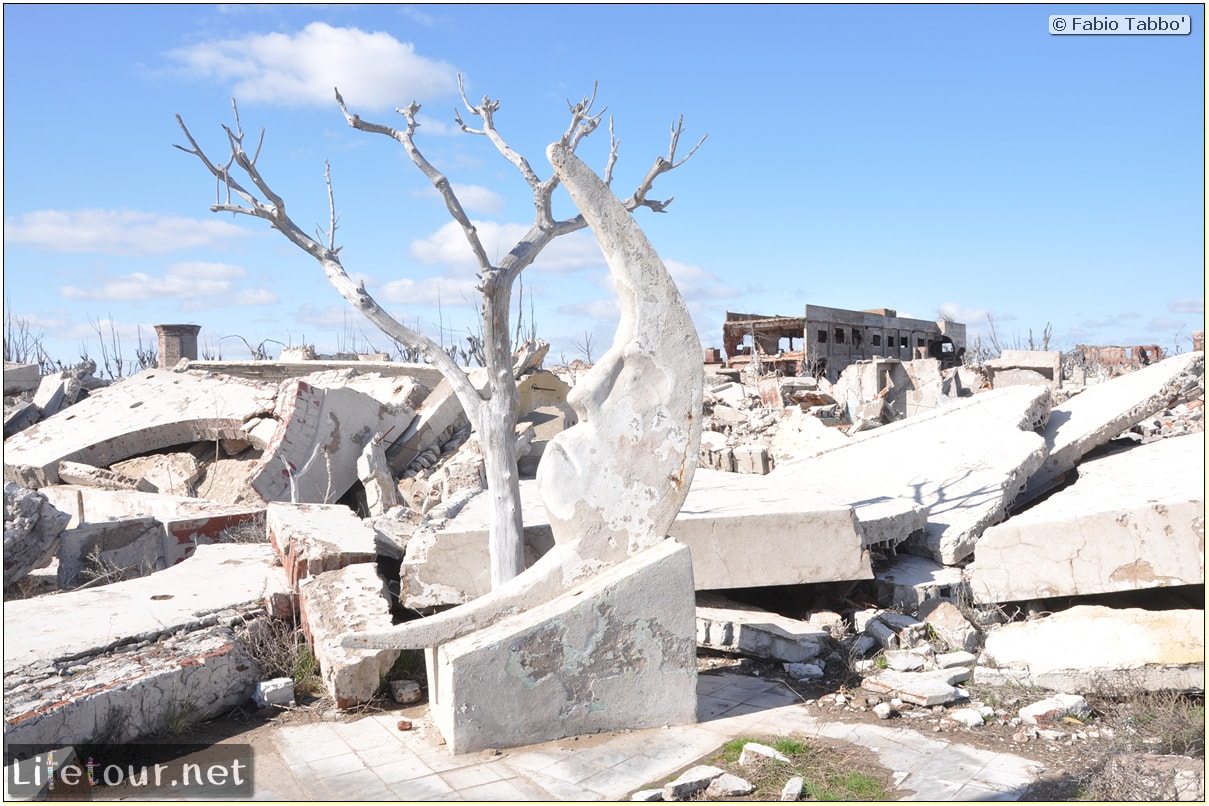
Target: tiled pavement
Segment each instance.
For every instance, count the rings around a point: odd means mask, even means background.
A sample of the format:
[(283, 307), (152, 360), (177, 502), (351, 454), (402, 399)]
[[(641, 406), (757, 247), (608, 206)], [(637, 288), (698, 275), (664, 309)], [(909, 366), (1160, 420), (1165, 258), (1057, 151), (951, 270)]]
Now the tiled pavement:
[(404, 732), (397, 730), (398, 715), (378, 714), (348, 723), (322, 723), (281, 728), (274, 736), (274, 752), (256, 754), (255, 800), (626, 800), (637, 790), (667, 782), (679, 771), (703, 758), (726, 741), (742, 735), (790, 734), (849, 742), (875, 751), (908, 800), (1015, 800), (1039, 772), (1037, 763), (1020, 757), (949, 743), (903, 727), (828, 722), (812, 717), (795, 694), (779, 682), (728, 673), (712, 673), (699, 676), (699, 723), (568, 739), (493, 752), (451, 756), (430, 719), (413, 720), (414, 729)]

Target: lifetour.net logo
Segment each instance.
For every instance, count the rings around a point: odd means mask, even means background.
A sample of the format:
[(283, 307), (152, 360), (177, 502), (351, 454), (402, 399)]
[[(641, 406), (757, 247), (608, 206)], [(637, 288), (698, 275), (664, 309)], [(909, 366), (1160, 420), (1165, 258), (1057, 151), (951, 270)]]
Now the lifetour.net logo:
[(193, 745), (142, 745), (126, 744), (52, 748), (12, 745), (4, 748), (4, 800), (89, 800), (93, 797), (107, 799), (162, 799), (249, 798), (253, 793), (253, 757), (251, 745), (241, 744)]

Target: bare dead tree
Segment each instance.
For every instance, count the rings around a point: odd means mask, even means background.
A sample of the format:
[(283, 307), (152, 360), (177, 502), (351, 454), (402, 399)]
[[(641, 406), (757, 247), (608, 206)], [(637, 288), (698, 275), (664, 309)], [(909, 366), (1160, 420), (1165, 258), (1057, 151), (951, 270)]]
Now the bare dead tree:
[[(190, 146), (175, 146), (200, 160), (216, 181), (216, 199), (210, 210), (259, 217), (318, 262), (337, 291), (388, 336), (425, 359), (445, 376), (482, 441), (485, 471), (492, 510), (489, 544), (492, 587), (498, 587), (524, 570), (522, 518), (517, 467), (515, 427), (518, 406), (509, 329), (512, 286), (521, 273), (553, 239), (585, 228), (583, 215), (557, 221), (552, 214), (552, 196), (560, 181), (555, 174), (543, 181), (524, 157), (509, 146), (494, 124), (499, 102), (485, 96), (477, 105), (467, 99), (461, 75), (458, 84), (468, 113), (480, 121), (478, 128), (470, 127), (456, 111), (455, 120), (464, 132), (486, 137), (506, 160), (514, 165), (533, 193), (535, 216), (528, 232), (494, 265), (448, 179), (426, 159), (414, 141), (419, 103), (396, 110), (407, 124), (402, 128), (369, 122), (350, 112), (338, 90), (334, 97), (350, 128), (389, 137), (401, 144), (414, 164), (434, 185), (454, 220), (459, 223), (479, 266), (477, 289), (481, 295), (482, 340), (489, 381), (480, 393), (463, 370), (441, 346), (395, 319), (379, 305), (361, 284), (354, 283), (342, 263), (335, 237), (338, 224), (329, 164), (324, 172), (330, 213), (327, 231), (318, 229), (312, 238), (287, 215), (285, 202), (260, 172), (256, 162), (265, 137), (263, 129), (251, 154), (245, 149), (245, 137), (233, 99), (234, 127), (224, 126), (230, 156), (221, 164), (209, 159), (178, 114), (176, 118)], [(646, 198), (657, 178), (687, 161), (705, 140), (705, 136), (679, 162), (675, 156), (683, 128), (683, 117), (672, 126), (668, 156), (657, 158), (632, 195), (622, 202), (631, 213), (641, 206), (663, 213), (674, 198), (661, 201)], [(604, 112), (593, 112), (596, 90), (570, 107), (571, 121), (557, 142), (572, 151), (599, 126)], [(610, 185), (619, 145), (610, 124), (611, 145), (603, 179)]]
[(593, 334), (589, 331), (585, 330), (581, 338), (576, 340), (574, 343), (575, 348), (584, 361), (590, 365), (594, 363), (594, 339)]

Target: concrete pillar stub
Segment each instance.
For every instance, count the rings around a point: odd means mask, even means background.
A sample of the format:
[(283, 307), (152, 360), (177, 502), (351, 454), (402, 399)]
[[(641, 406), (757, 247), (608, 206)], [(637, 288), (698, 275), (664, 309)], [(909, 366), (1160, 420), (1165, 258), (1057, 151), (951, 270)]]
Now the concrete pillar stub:
[(188, 324), (173, 324), (171, 325), (154, 325), (158, 338), (159, 361), (158, 366), (162, 368), (172, 368), (183, 358), (196, 361), (198, 357), (197, 339), (201, 326)]

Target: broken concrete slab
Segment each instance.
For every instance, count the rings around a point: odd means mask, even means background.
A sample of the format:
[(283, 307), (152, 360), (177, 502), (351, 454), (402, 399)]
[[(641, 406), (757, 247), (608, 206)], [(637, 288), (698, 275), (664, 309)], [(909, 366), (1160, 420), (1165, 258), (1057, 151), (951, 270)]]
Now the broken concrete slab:
[(216, 613), (244, 608), (259, 609), (264, 602), (288, 593), (282, 569), (268, 544), (201, 545), (189, 560), (152, 575), (100, 587), (5, 603), (3, 618), (5, 623), (4, 662), (6, 670), (36, 663), (97, 654), (111, 648), (142, 640), (148, 640), (208, 621), (217, 624)]
[(271, 544), (281, 558), (288, 584), (293, 588), (301, 580), (321, 573), (360, 563), (372, 563), (376, 558), (374, 530), (343, 505), (303, 504), (291, 504), (271, 502), (266, 510), (266, 527)]
[(372, 360), (342, 360), (321, 359), (301, 361), (261, 361), (189, 360), (181, 365), (182, 370), (201, 371), (234, 378), (239, 378), (277, 385), (286, 380), (322, 372), (349, 370), (386, 377), (404, 377), (413, 379), (427, 388), (432, 388), (442, 380), (441, 372), (431, 364)]
[(124, 578), (144, 576), (166, 567), (164, 560), (164, 532), (161, 522), (149, 516), (92, 524), (86, 524), (63, 531), (59, 538), (57, 578), (60, 590), (69, 590), (115, 575)]
[(1204, 352), (1191, 352), (1170, 357), (1149, 366), (1092, 386), (1054, 408), (1043, 433), (1049, 455), (1030, 479), (1020, 502), (1024, 503), (1048, 491), (1088, 453), (1152, 414), (1179, 400), (1204, 398)]
[(42, 493), (11, 483), (5, 483), (4, 490), (3, 570), (3, 583), (6, 588), (37, 568), (45, 567), (53, 558), (60, 535), (70, 520), (70, 513), (61, 512)]
[(795, 663), (801, 663), (818, 657), (826, 646), (829, 634), (823, 630), (798, 620), (716, 596), (698, 594), (696, 611), (697, 641), (699, 647), (731, 652), (751, 657)]
[(1078, 481), (1035, 506), (986, 531), (978, 545), (975, 563), (967, 569), (971, 592), (978, 602), (1002, 602), (1204, 583), (1204, 515), (1205, 445), (1203, 435), (1190, 435), (1157, 441), (1080, 464)]
[(202, 468), (195, 456), (187, 452), (177, 452), (166, 454), (138, 457), (113, 463), (110, 470), (150, 484), (154, 492), (191, 498), (195, 493), (194, 485), (201, 474)]
[(62, 483), (107, 490), (126, 490), (150, 493), (157, 492), (154, 486), (141, 479), (132, 478), (120, 472), (71, 461), (59, 461), (57, 468), (57, 476)]
[(427, 651), (430, 710), (451, 751), (456, 754), (491, 748), (502, 748), (615, 729), (633, 729), (695, 722), (697, 717), (696, 662), (691, 560), (687, 546), (667, 539), (594, 576), (538, 608), (503, 618), (490, 626)]
[(1204, 690), (1204, 642), (1205, 626), (1203, 610), (1175, 610), (1149, 611), (1136, 608), (1116, 609), (1100, 606), (1079, 605), (1041, 619), (1007, 624), (986, 633), (984, 653), (976, 673), (979, 682), (1011, 681), (1071, 693), (1088, 690), (1096, 681), (1127, 684), (1138, 690)]
[(970, 679), (972, 671), (964, 666), (946, 669), (918, 672), (907, 672), (887, 670), (863, 679), (861, 686), (868, 691), (889, 696), (896, 696), (904, 701), (923, 706), (939, 705), (959, 699), (964, 695), (956, 688), (956, 684)]
[[(819, 501), (808, 487), (800, 489), (780, 484), (776, 476), (742, 476), (698, 468), (688, 495), (671, 529), (671, 536), (691, 546), (695, 587), (700, 590), (867, 579), (872, 577), (866, 534), (852, 507)], [(489, 591), (486, 567), (489, 501), (478, 495), (454, 518), (438, 530), (417, 532), (409, 544), (401, 575), (401, 597), (405, 605), (418, 608), (465, 602)], [(537, 488), (523, 479), (520, 485), (527, 549), (526, 559), (541, 557), (554, 543)], [(896, 505), (900, 513), (899, 542), (918, 524), (918, 512), (913, 503)], [(756, 482), (738, 485), (739, 478)]]
[(956, 604), (951, 601), (933, 598), (922, 605), (917, 614), (918, 618), (923, 619), (942, 645), (954, 650), (971, 651), (977, 649), (981, 642), (981, 635), (977, 628), (967, 620)]
[(207, 373), (148, 370), (94, 393), (65, 412), (42, 421), (5, 440), (5, 479), (35, 488), (59, 482), (57, 468), (60, 461), (76, 461), (102, 468), (133, 456), (192, 442), (242, 436), (243, 422), (271, 411), (277, 386), (230, 378), (218, 378)]
[[(970, 557), (983, 529), (1006, 518), (1007, 508), (1046, 456), (1045, 442), (1035, 431), (1045, 423), (1052, 403), (1048, 387), (1012, 387), (953, 401), (941, 409), (860, 433), (843, 446), (809, 458), (780, 464), (768, 478), (789, 488), (813, 490), (815, 496), (853, 505), (868, 498), (870, 489), (929, 508), (928, 523), (923, 533), (907, 540), (901, 549), (951, 565)], [(912, 456), (911, 462), (887, 461), (887, 457)]]
[(356, 465), (358, 457), (369, 443), (393, 432), (404, 432), (417, 416), (406, 402), (413, 383), (410, 379), (361, 375), (351, 370), (315, 374), (283, 382), (277, 400), (274, 415), (279, 424), (271, 440), (250, 472), (249, 486), (265, 501), (332, 503), (339, 499), (357, 479)]
[[(469, 421), (450, 384), (442, 378), (430, 384), (431, 390), (415, 410), (416, 416), (408, 427), (398, 434), (392, 433), (383, 439), (387, 446), (386, 453), (392, 472), (400, 476), (422, 452), (434, 446), (438, 448), (456, 430), (469, 427)], [(467, 376), (476, 389), (482, 390), (486, 387), (488, 378), (485, 369), (480, 368), (467, 371)]]
[(228, 626), (218, 626), (145, 642), (37, 674), (5, 676), (4, 743), (55, 747), (74, 744), (119, 743), (166, 732), (218, 716), (248, 700), (260, 675), (257, 667)]
[(346, 709), (368, 702), (377, 694), (387, 673), (400, 654), (399, 650), (346, 649), (340, 646), (338, 638), (344, 632), (383, 629), (391, 625), (389, 595), (385, 583), (378, 575), (374, 563), (363, 563), (311, 576), (299, 582), (299, 600), (302, 628), (319, 664), (324, 685), (339, 709)]
[(770, 442), (770, 454), (775, 463), (798, 457), (804, 457), (816, 454), (841, 445), (847, 442), (848, 438), (841, 430), (825, 425), (819, 418), (806, 413), (797, 406), (786, 408), (780, 412), (776, 431)]

